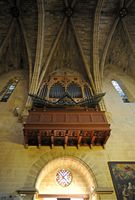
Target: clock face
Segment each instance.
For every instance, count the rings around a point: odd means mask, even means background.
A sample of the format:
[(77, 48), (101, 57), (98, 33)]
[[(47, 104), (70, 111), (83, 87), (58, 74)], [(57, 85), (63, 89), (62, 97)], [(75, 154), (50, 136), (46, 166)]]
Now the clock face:
[(56, 175), (56, 180), (60, 186), (61, 185), (63, 187), (65, 187), (69, 185), (70, 185), (70, 184), (72, 180), (72, 176), (71, 172), (65, 169), (62, 169), (58, 171)]

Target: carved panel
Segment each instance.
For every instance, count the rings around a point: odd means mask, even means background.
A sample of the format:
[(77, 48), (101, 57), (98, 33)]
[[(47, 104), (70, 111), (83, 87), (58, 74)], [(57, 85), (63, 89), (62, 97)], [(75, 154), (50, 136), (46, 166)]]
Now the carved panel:
[(59, 113), (60, 114), (55, 114), (53, 117), (54, 122), (57, 123), (64, 123), (66, 120), (66, 114), (64, 112), (63, 114)]
[(41, 117), (41, 118), (40, 122), (43, 123), (51, 123), (53, 120), (53, 115), (51, 114), (46, 115), (42, 114)]
[(83, 123), (87, 123), (92, 122), (92, 120), (91, 115), (84, 114), (80, 114), (82, 115), (79, 115), (79, 121)]
[[(51, 145), (61, 146), (65, 147), (65, 144), (70, 146), (87, 145), (104, 145), (106, 142), (110, 134), (110, 125), (107, 123), (104, 112), (100, 112), (94, 111), (96, 112), (84, 111), (58, 111), (54, 110), (54, 111), (37, 112), (37, 116), (41, 115), (40, 119), (42, 119), (42, 122), (41, 120), (36, 122), (32, 120), (33, 118), (29, 116), (28, 119), (24, 125), (24, 133), (25, 145), (33, 145), (37, 146), (46, 145), (53, 146)], [(32, 112), (31, 110), (30, 115), (35, 115), (36, 111)], [(50, 121), (46, 121), (48, 115), (49, 117), (50, 115)]]

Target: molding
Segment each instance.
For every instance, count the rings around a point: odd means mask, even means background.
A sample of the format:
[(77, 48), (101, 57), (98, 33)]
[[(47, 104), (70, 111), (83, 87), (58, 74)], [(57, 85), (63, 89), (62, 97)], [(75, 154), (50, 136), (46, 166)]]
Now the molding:
[(96, 90), (97, 92), (101, 92), (101, 80), (99, 66), (99, 32), (100, 16), (101, 12), (103, 3), (103, 0), (98, 0), (96, 9), (94, 19), (93, 37), (93, 66), (94, 78)]
[(89, 199), (89, 195), (87, 194), (38, 194), (38, 197), (41, 198), (57, 198), (55, 197), (60, 198), (78, 198)]
[(113, 192), (113, 188), (109, 187), (98, 187), (100, 188), (95, 188), (94, 192), (98, 194), (112, 194)]
[(26, 195), (27, 194), (33, 195), (38, 193), (38, 190), (35, 188), (21, 188), (16, 191), (16, 192), (21, 195), (24, 194)]
[(73, 0), (71, 4), (71, 8), (74, 8), (77, 1), (78, 0)]
[(38, 29), (37, 42), (36, 53), (34, 69), (33, 73), (32, 80), (30, 87), (30, 93), (34, 93), (34, 94), (36, 93), (39, 80), (39, 78), (41, 70), (42, 61), (44, 49), (44, 29), (45, 17), (45, 13), (44, 0), (37, 0), (38, 10)]
[(78, 162), (83, 166), (84, 166), (89, 173), (93, 180), (95, 186), (96, 188), (98, 184), (97, 181), (98, 177), (96, 178), (95, 176), (98, 172), (98, 168), (93, 167), (94, 159), (93, 161), (92, 157), (88, 164), (87, 159), (87, 157), (85, 157), (85, 154), (83, 154), (79, 156), (78, 156), (77, 152), (74, 156), (71, 151), (64, 151), (62, 150), (59, 154), (51, 153), (49, 151), (41, 156), (41, 157), (37, 159), (37, 160), (31, 167), (26, 178), (26, 180), (24, 184), (24, 188), (30, 188), (30, 185), (32, 188), (36, 188), (37, 186), (38, 180), (42, 174), (42, 172), (46, 166), (49, 162), (54, 162), (58, 160), (60, 161), (62, 159), (70, 159)]
[(76, 30), (75, 26), (72, 19), (70, 19), (70, 21), (72, 28), (76, 41), (77, 44), (80, 52), (80, 54), (82, 58), (83, 63), (88, 77), (91, 84), (92, 88), (94, 92), (95, 94), (96, 92), (95, 86), (92, 75), (90, 71), (90, 68), (85, 58), (85, 57), (81, 44), (78, 36)]
[(133, 46), (133, 40), (132, 42), (131, 37), (128, 30), (125, 20), (122, 20), (122, 23), (123, 29), (128, 39), (131, 50), (133, 53), (134, 58), (135, 56), (135, 50)]
[(47, 69), (49, 65), (54, 53), (60, 38), (64, 28), (67, 21), (67, 18), (65, 17), (59, 30), (55, 40), (52, 47), (48, 57), (46, 61), (45, 65), (40, 78), (37, 89), (38, 90), (41, 85), (42, 82), (45, 75)]
[[(41, 69), (42, 60), (43, 56), (44, 42), (44, 27), (45, 15), (44, 0), (37, 0), (38, 10), (38, 28), (37, 41), (36, 52), (34, 68), (29, 89), (29, 93), (36, 94), (38, 82), (39, 82), (39, 77)], [(32, 101), (31, 103), (31, 99), (32, 98), (28, 97), (25, 107), (27, 108), (31, 107)]]
[[(103, 1), (105, 0), (98, 0), (96, 9), (94, 19), (93, 37), (93, 67), (94, 79), (96, 90), (97, 94), (98, 93), (102, 92), (102, 84), (101, 84), (102, 82), (101, 77), (99, 56), (99, 28), (101, 12), (103, 4)], [(99, 105), (101, 110), (106, 110), (106, 107), (104, 102), (103, 99)]]
[(128, 0), (126, 7), (129, 8), (127, 7), (131, 6), (132, 3), (135, 2), (134, 0)]
[(100, 67), (101, 71), (101, 77), (103, 80), (103, 75), (105, 62), (109, 47), (112, 40), (112, 38), (116, 29), (117, 26), (120, 20), (120, 19), (121, 18), (117, 17), (114, 22), (112, 26), (111, 27), (109, 34), (107, 38), (103, 52), (103, 55), (102, 55)]
[(21, 18), (18, 18), (18, 22), (20, 26), (20, 28), (22, 32), (25, 43), (27, 53), (29, 66), (29, 84), (31, 82), (32, 72), (32, 57), (29, 45), (27, 37), (26, 30), (25, 30), (23, 22)]

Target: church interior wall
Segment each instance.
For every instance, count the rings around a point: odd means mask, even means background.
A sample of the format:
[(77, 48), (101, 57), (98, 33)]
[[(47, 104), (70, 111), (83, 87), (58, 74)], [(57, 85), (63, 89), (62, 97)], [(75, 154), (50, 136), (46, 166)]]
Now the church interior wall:
[[(135, 61), (135, 33), (134, 35), (135, 25), (134, 21), (135, 15), (135, 1), (112, 0), (108, 1), (104, 0), (77, 1), (73, 0), (75, 8), (71, 9), (71, 5), (66, 6), (66, 2), (72, 3), (71, 0), (65, 0), (61, 1), (57, 0), (8, 0), (10, 1), (0, 0), (0, 93), (8, 81), (15, 77), (20, 80), (7, 102), (0, 102), (0, 200), (3, 194), (14, 194), (18, 189), (23, 188), (36, 187), (36, 183), (43, 168), (50, 162), (58, 158), (64, 157), (76, 159), (86, 165), (91, 171), (96, 187), (112, 187), (114, 189), (108, 165), (108, 161), (135, 161)], [(111, 125), (111, 134), (106, 144), (104, 149), (100, 146), (84, 147), (65, 147), (67, 148), (53, 146), (53, 148), (41, 146), (40, 149), (35, 146), (30, 146), (26, 149), (24, 146), (23, 127), (21, 114), (22, 114), (26, 105), (29, 106), (28, 97), (28, 92), (36, 93), (36, 86), (41, 79), (37, 76), (44, 71), (47, 75), (51, 72), (64, 67), (72, 69), (80, 73), (87, 80), (89, 80), (87, 70), (89, 71), (89, 66), (98, 91), (105, 92), (104, 101), (106, 108), (106, 114), (108, 121)], [(124, 103), (112, 84), (112, 80), (119, 81), (129, 99), (129, 103)], [(99, 196), (99, 200), (116, 200), (115, 191), (111, 194), (103, 194)], [(100, 89), (100, 76), (104, 70), (103, 85)], [(67, 24), (63, 25), (63, 19), (68, 17)], [(122, 16), (123, 11), (126, 13)], [(48, 65), (45, 64), (48, 60)], [(72, 25), (70, 23), (71, 19)]]
[[(93, 173), (98, 187), (113, 187), (113, 186), (108, 166), (108, 161), (135, 161), (134, 151), (135, 152), (134, 138), (135, 122), (135, 102), (127, 103), (123, 103), (118, 93), (116, 92), (111, 83), (111, 80), (116, 77), (121, 79), (121, 80), (134, 98), (135, 84), (134, 80), (127, 75), (121, 74), (114, 70), (115, 71), (111, 73), (106, 71), (106, 78), (103, 84), (104, 91), (106, 94), (104, 98), (107, 109), (107, 113), (109, 117), (109, 121), (111, 124), (111, 135), (104, 149), (101, 147), (93, 146), (91, 150), (89, 147), (80, 147), (78, 150), (74, 147), (67, 147), (64, 151), (62, 147), (54, 147), (52, 150), (48, 147), (42, 147), (39, 149), (36, 147), (30, 147), (27, 149), (24, 148), (23, 143), (24, 143), (23, 139), (22, 124), (14, 114), (13, 110), (17, 105), (22, 111), (25, 101), (26, 101), (28, 84), (24, 75), (21, 71), (15, 71), (4, 74), (1, 76), (0, 85), (0, 90), (4, 86), (8, 79), (12, 78), (14, 76), (20, 77), (20, 80), (15, 90), (8, 101), (9, 102), (1, 102), (0, 105), (0, 128), (1, 132), (0, 137), (0, 144), (1, 148), (0, 155), (0, 193), (12, 193), (16, 191), (16, 190), (25, 186), (34, 186), (36, 180), (38, 175), (43, 167), (50, 161), (58, 157), (69, 156), (75, 157), (81, 160), (89, 166)], [(100, 199), (116, 200), (115, 193), (114, 193), (110, 195), (101, 195)]]

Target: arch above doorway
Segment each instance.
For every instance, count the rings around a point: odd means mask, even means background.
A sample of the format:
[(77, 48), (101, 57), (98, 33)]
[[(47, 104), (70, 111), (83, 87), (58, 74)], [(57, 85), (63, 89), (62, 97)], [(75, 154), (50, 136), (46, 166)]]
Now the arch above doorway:
[[(92, 199), (96, 200), (97, 198), (94, 194), (94, 199), (92, 196), (92, 191), (96, 186), (96, 182), (93, 174), (90, 168), (84, 163), (78, 159), (71, 157), (60, 157), (55, 159), (54, 159), (47, 163), (42, 169), (38, 176), (36, 181), (35, 186), (39, 192), (39, 199), (50, 198), (50, 200), (55, 198), (55, 199), (59, 198), (84, 199)], [(72, 180), (70, 184), (66, 187), (62, 187), (57, 181), (56, 179), (56, 175), (60, 169), (64, 169), (69, 171), (72, 175)]]

